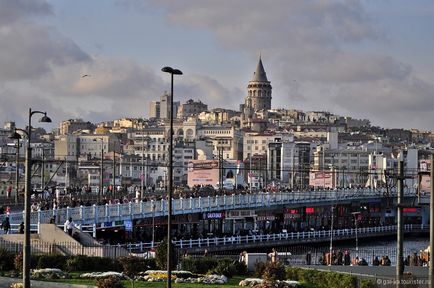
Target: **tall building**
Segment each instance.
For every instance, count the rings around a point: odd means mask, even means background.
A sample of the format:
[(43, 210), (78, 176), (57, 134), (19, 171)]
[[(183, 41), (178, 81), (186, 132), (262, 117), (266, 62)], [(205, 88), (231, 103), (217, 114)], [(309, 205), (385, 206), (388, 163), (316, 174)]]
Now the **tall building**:
[(255, 72), (247, 87), (247, 95), (245, 99), (245, 103), (241, 105), (242, 119), (242, 123), (243, 127), (252, 127), (252, 122), (260, 120), (267, 120), (265, 119), (258, 119), (255, 113), (261, 110), (267, 110), (271, 109), (272, 89), (271, 82), (267, 78), (265, 70), (263, 66), (261, 57), (259, 57), (259, 61)]
[[(149, 117), (153, 117), (159, 119), (169, 119), (170, 117), (170, 111), (171, 107), (170, 106), (171, 96), (166, 90), (163, 95), (160, 96), (160, 101), (152, 101), (150, 102)], [(180, 105), (179, 101), (173, 103), (174, 114), (173, 114), (175, 119), (176, 118), (178, 109)]]
[(149, 118), (160, 118), (160, 102), (158, 101), (151, 101), (149, 107)]

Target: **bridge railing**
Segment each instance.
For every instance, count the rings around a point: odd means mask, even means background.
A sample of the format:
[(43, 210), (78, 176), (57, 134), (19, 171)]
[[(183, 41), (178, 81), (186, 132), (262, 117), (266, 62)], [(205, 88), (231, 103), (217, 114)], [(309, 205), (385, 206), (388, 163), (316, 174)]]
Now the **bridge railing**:
[[(356, 235), (356, 228), (349, 228), (347, 229), (343, 229), (325, 230), (298, 232), (268, 234), (237, 236), (202, 238), (195, 239), (175, 240), (171, 241), (179, 248), (196, 248), (216, 246), (237, 245), (241, 246), (247, 244), (276, 241), (293, 240), (306, 240), (306, 242), (317, 239), (330, 239), (331, 233), (334, 239), (338, 239), (347, 237), (351, 238)], [(357, 228), (357, 235), (361, 237), (365, 235), (372, 235), (393, 232), (397, 230), (397, 225), (390, 225), (388, 226), (367, 227)], [(157, 246), (159, 243), (148, 242), (144, 243), (134, 243), (126, 244), (125, 247), (128, 251), (137, 253), (146, 251)], [(426, 225), (422, 225), (406, 224), (403, 229), (408, 232), (413, 231), (419, 231), (430, 228)]]
[[(173, 215), (181, 214), (236, 209), (244, 209), (275, 206), (275, 205), (304, 204), (317, 203), (323, 201), (331, 201), (335, 202), (346, 201), (353, 199), (365, 199), (385, 196), (386, 189), (342, 189), (340, 190), (298, 191), (288, 192), (264, 193), (221, 195), (205, 197), (173, 199)], [(70, 217), (77, 223), (86, 224), (129, 219), (143, 218), (167, 215), (167, 200), (157, 200), (159, 201), (133, 202), (121, 204), (112, 204), (87, 206), (83, 206), (72, 208), (64, 208), (53, 210), (36, 211), (31, 213), (31, 223), (49, 223), (50, 219), (54, 217), (57, 223), (63, 223)], [(9, 213), (11, 223), (20, 223), (23, 219), (23, 213)], [(406, 197), (415, 195), (414, 189), (408, 188), (405, 192)], [(392, 188), (387, 195), (394, 196), (396, 191)], [(7, 215), (0, 215), (0, 222), (3, 218)]]

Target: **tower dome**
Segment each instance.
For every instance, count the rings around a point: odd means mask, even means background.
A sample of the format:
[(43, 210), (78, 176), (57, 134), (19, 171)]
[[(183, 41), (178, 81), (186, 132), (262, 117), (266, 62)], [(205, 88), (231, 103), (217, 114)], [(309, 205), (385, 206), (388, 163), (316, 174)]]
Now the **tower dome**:
[(267, 110), (271, 109), (271, 103), (272, 95), (271, 97), (272, 87), (270, 81), (268, 81), (262, 60), (260, 55), (256, 70), (253, 75), (247, 87), (247, 96), (245, 100), (245, 107), (254, 110), (252, 111), (263, 110)]

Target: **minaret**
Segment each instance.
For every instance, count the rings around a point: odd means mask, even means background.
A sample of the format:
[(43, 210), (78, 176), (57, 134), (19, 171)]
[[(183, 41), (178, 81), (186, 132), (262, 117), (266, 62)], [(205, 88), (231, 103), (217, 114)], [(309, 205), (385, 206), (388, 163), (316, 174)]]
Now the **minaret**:
[(261, 56), (259, 56), (259, 61), (255, 72), (254, 72), (252, 80), (250, 80), (247, 89), (248, 94), (247, 95), (245, 103), (245, 107), (251, 108), (255, 111), (260, 110), (267, 110), (271, 109), (271, 103), (272, 95), (271, 97), (272, 88), (270, 82), (267, 78), (266, 73), (263, 66)]

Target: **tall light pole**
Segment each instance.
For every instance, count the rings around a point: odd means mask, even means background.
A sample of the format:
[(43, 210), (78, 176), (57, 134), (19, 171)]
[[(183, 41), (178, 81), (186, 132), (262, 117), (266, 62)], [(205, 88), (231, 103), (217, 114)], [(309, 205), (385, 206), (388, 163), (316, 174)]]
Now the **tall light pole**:
[(358, 218), (357, 220), (358, 216), (361, 212), (356, 211), (358, 212), (354, 212), (350, 213), (354, 216), (355, 226), (355, 235), (356, 247), (355, 245), (356, 253), (356, 258), (358, 255)]
[(18, 203), (19, 185), (19, 156), (20, 142), (20, 138), (17, 138), (16, 155), (16, 172), (15, 183), (16, 187), (15, 200), (15, 205), (19, 204)]
[(144, 171), (144, 130), (142, 130), (142, 137), (141, 154), (141, 178), (140, 176), (141, 181), (140, 198), (140, 200), (142, 200), (144, 196), (144, 177), (146, 177)]
[(333, 258), (333, 232), (334, 214), (334, 207), (332, 204), (331, 209), (331, 221), (330, 238), (330, 244), (329, 248), (330, 258), (330, 266), (332, 266)]
[(101, 194), (103, 190), (103, 186), (104, 174), (103, 176), (104, 170), (104, 148), (103, 139), (102, 137), (100, 138), (101, 142), (101, 158), (100, 175), (100, 188), (98, 192), (98, 202), (102, 201), (101, 200)]
[(154, 247), (155, 239), (155, 212), (156, 206), (155, 202), (152, 202), (152, 248)]
[(171, 74), (171, 87), (170, 110), (170, 121), (169, 142), (170, 140), (169, 147), (169, 168), (168, 175), (169, 179), (168, 200), (168, 212), (167, 249), (167, 272), (168, 276), (167, 281), (167, 287), (171, 288), (171, 253), (172, 255), (171, 246), (171, 223), (172, 205), (173, 183), (173, 111), (174, 113), (173, 100), (174, 97), (173, 90), (174, 75), (183, 75), (182, 71), (175, 69), (171, 67), (163, 67), (162, 72)]
[[(26, 134), (28, 138), (26, 150), (25, 167), (25, 183), (24, 206), (25, 209), (24, 214), (24, 238), (23, 261), (23, 288), (30, 288), (30, 256), (31, 252), (30, 247), (30, 215), (31, 182), (32, 151), (31, 146), (31, 119), (34, 114), (41, 114), (44, 116), (38, 121), (48, 123), (52, 122), (50, 118), (46, 114), (46, 112), (38, 111), (33, 111), (29, 107), (28, 121), (28, 125), (27, 130), (20, 130)], [(18, 139), (21, 137), (15, 130), (14, 132), (9, 138)]]
[(103, 179), (104, 167), (104, 138), (102, 137), (100, 138), (95, 138), (93, 141), (101, 140), (101, 153), (100, 178), (100, 183), (97, 196), (97, 202), (99, 203), (101, 199), (101, 194), (103, 190), (103, 183), (104, 177)]

